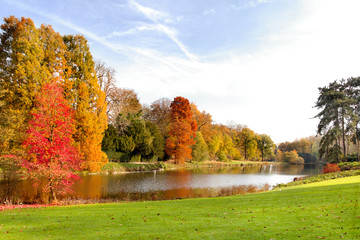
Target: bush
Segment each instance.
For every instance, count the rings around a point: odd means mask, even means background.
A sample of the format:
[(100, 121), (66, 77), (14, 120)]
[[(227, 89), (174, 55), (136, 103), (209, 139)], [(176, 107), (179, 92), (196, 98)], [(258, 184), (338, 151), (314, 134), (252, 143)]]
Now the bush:
[(297, 157), (299, 158), (293, 159), (290, 160), (290, 164), (304, 164), (304, 159), (301, 157)]
[(216, 154), (217, 156), (219, 161), (221, 161), (225, 162), (229, 161), (229, 160), (224, 151), (220, 151)]
[(352, 170), (360, 169), (360, 162), (341, 162), (343, 163), (339, 163), (338, 165), (341, 169), (342, 170), (350, 170), (354, 169)]
[(327, 163), (325, 167), (323, 168), (322, 173), (328, 173), (337, 172), (341, 170), (339, 166), (335, 163)]
[(349, 162), (357, 162), (358, 161), (358, 157), (356, 153), (352, 154), (347, 155), (346, 159), (348, 163)]

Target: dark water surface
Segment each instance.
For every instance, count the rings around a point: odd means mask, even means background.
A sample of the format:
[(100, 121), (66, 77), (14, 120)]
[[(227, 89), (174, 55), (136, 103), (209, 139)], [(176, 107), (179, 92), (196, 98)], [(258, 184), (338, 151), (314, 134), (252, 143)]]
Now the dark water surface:
[[(75, 193), (68, 197), (79, 199), (102, 200), (149, 200), (172, 199), (198, 197), (208, 197), (238, 194), (255, 191), (258, 188), (267, 187), (282, 183), (286, 183), (292, 181), (295, 177), (320, 174), (323, 166), (315, 165), (268, 165), (256, 165), (231, 167), (188, 169), (147, 172), (112, 174), (107, 175), (103, 174), (82, 176), (80, 180), (74, 187)], [(42, 195), (40, 192), (32, 187), (28, 181), (23, 181), (17, 185), (17, 193), (24, 202), (31, 202)]]

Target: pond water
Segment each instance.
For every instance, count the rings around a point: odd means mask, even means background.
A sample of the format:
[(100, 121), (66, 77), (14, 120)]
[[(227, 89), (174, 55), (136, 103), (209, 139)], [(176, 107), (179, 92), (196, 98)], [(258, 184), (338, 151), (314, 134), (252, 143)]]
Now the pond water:
[[(75, 192), (68, 197), (76, 199), (85, 199), (97, 201), (114, 200), (154, 200), (221, 196), (245, 193), (255, 191), (262, 188), (267, 189), (277, 184), (290, 182), (296, 177), (319, 174), (322, 170), (322, 166), (316, 165), (275, 165), (268, 164), (264, 165), (239, 166), (233, 167), (186, 169), (162, 171), (113, 174), (103, 174), (82, 176), (80, 180), (74, 187)], [(22, 181), (16, 187), (16, 193), (23, 202), (33, 202), (42, 195), (39, 190), (33, 188), (30, 182), (26, 181)]]

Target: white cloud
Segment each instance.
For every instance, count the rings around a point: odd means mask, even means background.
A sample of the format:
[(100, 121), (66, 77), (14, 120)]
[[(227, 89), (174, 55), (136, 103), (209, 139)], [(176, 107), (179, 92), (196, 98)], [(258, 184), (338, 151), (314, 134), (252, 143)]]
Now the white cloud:
[(145, 16), (155, 22), (159, 20), (167, 17), (168, 16), (166, 13), (159, 11), (156, 10), (145, 6), (141, 5), (135, 1), (133, 0), (129, 0), (130, 7), (131, 6), (132, 6), (137, 10), (144, 14)]
[(204, 15), (214, 14), (215, 13), (215, 9), (213, 8), (211, 9), (206, 10), (203, 12), (203, 16)]
[(134, 7), (145, 16), (156, 24), (156, 28), (155, 29), (167, 35), (179, 48), (191, 61), (197, 61), (198, 57), (190, 52), (185, 45), (181, 42), (177, 36), (177, 31), (159, 22), (160, 19), (169, 15), (162, 12), (153, 9), (148, 7), (145, 7), (133, 0), (129, 0), (130, 5)]
[(244, 10), (249, 8), (253, 8), (265, 3), (270, 3), (276, 1), (274, 0), (250, 0), (252, 1), (248, 1), (244, 3), (238, 4), (231, 4), (230, 7), (235, 10)]

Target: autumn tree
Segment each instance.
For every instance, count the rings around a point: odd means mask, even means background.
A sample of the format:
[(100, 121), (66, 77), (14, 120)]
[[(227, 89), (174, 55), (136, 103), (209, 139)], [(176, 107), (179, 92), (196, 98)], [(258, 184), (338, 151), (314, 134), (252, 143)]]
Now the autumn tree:
[(155, 101), (150, 105), (149, 109), (144, 112), (144, 118), (157, 125), (163, 136), (165, 136), (168, 134), (169, 128), (171, 121), (170, 113), (171, 111), (170, 106), (172, 101), (170, 99), (166, 98), (162, 98)]
[(82, 35), (68, 35), (63, 37), (64, 42), (67, 48), (66, 61), (67, 59), (67, 65), (70, 69), (71, 74), (66, 77), (64, 88), (65, 94), (72, 107), (75, 109), (75, 114), (76, 130), (74, 134), (74, 139), (80, 146), (80, 151), (84, 158), (83, 168), (92, 172), (99, 171), (104, 164), (108, 161), (105, 153), (101, 152), (101, 144), (104, 132), (107, 127), (106, 107), (105, 95), (99, 86), (94, 67), (94, 62), (88, 46), (87, 41)]
[(191, 108), (194, 118), (197, 124), (197, 131), (208, 131), (212, 123), (212, 116), (208, 113), (205, 111), (200, 111), (195, 104), (196, 103), (191, 103)]
[(44, 84), (54, 81), (58, 81), (63, 88), (65, 97), (70, 103), (72, 108), (76, 110), (76, 131), (74, 135), (75, 140), (80, 144), (80, 148), (86, 161), (83, 167), (91, 171), (96, 171), (107, 161), (101, 150), (102, 135), (107, 125), (105, 112), (106, 108), (104, 94), (99, 87), (95, 73), (93, 61), (85, 38), (81, 36), (62, 36), (53, 30), (51, 26), (42, 24), (40, 28), (36, 28), (32, 20), (28, 18), (18, 19), (12, 16), (5, 19), (1, 27), (0, 40), (0, 88), (6, 92), (2, 100), (6, 103), (3, 107), (6, 112), (12, 112), (21, 117), (17, 119), (17, 132), (26, 128), (29, 119), (30, 113), (34, 111), (36, 95)]
[(0, 90), (0, 167), (1, 171), (0, 178), (0, 182), (2, 183), (2, 187), (0, 190), (0, 200), (3, 202), (13, 202), (12, 198), (16, 189), (16, 184), (20, 177), (19, 171), (20, 169), (20, 158), (23, 154), (23, 151), (20, 146), (21, 142), (23, 138), (23, 132), (20, 130), (24, 123), (25, 117), (22, 111), (18, 110), (8, 109), (4, 108), (5, 102), (2, 100), (5, 94), (5, 90)]
[(27, 156), (23, 162), (23, 166), (27, 171), (31, 180), (37, 185), (42, 184), (42, 178), (48, 181), (41, 187), (44, 191), (49, 193), (53, 200), (56, 201), (58, 195), (64, 195), (68, 193), (77, 176), (74, 172), (80, 170), (80, 159), (78, 149), (73, 141), (72, 136), (75, 130), (75, 123), (72, 110), (63, 96), (62, 89), (55, 81), (45, 85), (37, 96), (35, 102), (36, 106), (36, 110), (32, 115), (27, 131), (27, 137), (23, 144), (27, 152)]
[(111, 67), (106, 65), (103, 61), (99, 60), (95, 60), (95, 70), (98, 81), (99, 86), (102, 91), (103, 91), (105, 95), (105, 99), (107, 106), (107, 110), (106, 112), (108, 119), (111, 117), (110, 113), (113, 107), (112, 104), (112, 100), (111, 95), (112, 97), (113, 92), (116, 88), (115, 83), (116, 82), (115, 75), (115, 71), (116, 70)]
[(171, 113), (170, 111), (171, 122), (170, 129), (168, 134), (169, 136), (166, 141), (166, 151), (169, 156), (173, 156), (175, 158), (175, 162), (179, 164), (184, 164), (186, 160), (192, 160), (191, 151), (192, 153), (191, 146), (196, 143), (194, 140), (197, 127), (196, 123), (193, 118), (193, 113), (192, 115), (190, 104), (188, 99), (181, 97), (176, 97), (171, 104)]
[(28, 113), (33, 107), (33, 103), (36, 93), (43, 83), (43, 81), (50, 78), (42, 65), (42, 60), (44, 56), (41, 39), (40, 41), (39, 33), (31, 19), (27, 18), (18, 19), (13, 16), (6, 18), (4, 18), (4, 22), (1, 26), (0, 43), (0, 82), (1, 88), (7, 91), (4, 99), (7, 108), (16, 109), (16, 110), (20, 109)]
[(126, 116), (130, 113), (131, 114), (139, 112), (141, 109), (141, 105), (137, 95), (134, 90), (130, 89), (126, 89), (114, 87), (108, 92), (109, 104), (108, 109), (109, 123), (114, 125), (119, 114)]
[(100, 60), (96, 60), (95, 63), (95, 70), (98, 81), (99, 86), (102, 91), (103, 91), (105, 95), (105, 98), (109, 104), (110, 101), (110, 93), (115, 86), (116, 79), (115, 78), (115, 73), (116, 73), (115, 69), (111, 67), (106, 65), (106, 63)]
[(236, 149), (234, 142), (231, 136), (231, 129), (224, 125), (220, 124), (221, 125), (214, 124), (211, 128), (210, 133), (211, 131), (211, 139), (208, 144), (210, 155), (215, 159), (222, 161), (227, 161), (231, 159), (237, 159), (240, 157), (240, 153), (238, 149)]
[(304, 159), (298, 156), (298, 153), (294, 150), (295, 151), (283, 152), (282, 155), (282, 161), (286, 163), (295, 164), (302, 164), (304, 163)]
[(45, 82), (56, 81), (60, 82), (61, 85), (66, 84), (62, 81), (71, 73), (70, 67), (67, 64), (65, 56), (67, 53), (67, 49), (65, 44), (64, 44), (62, 36), (58, 33), (54, 31), (50, 25), (42, 24), (38, 30), (42, 48), (43, 53), (43, 57), (41, 60), (41, 64), (44, 70), (49, 77), (48, 79), (45, 79)]

